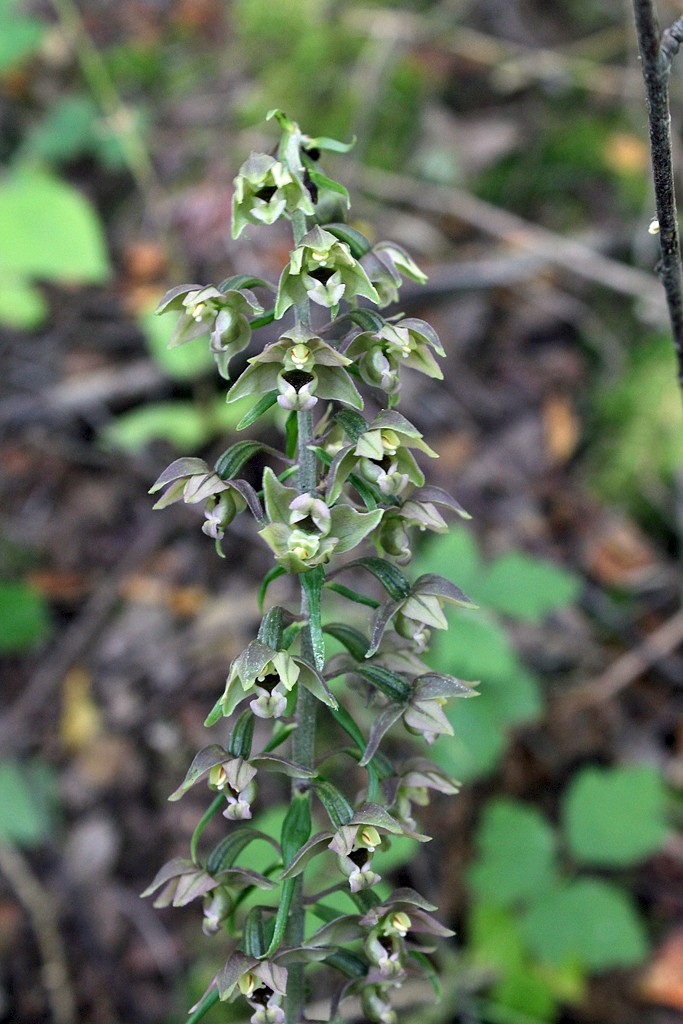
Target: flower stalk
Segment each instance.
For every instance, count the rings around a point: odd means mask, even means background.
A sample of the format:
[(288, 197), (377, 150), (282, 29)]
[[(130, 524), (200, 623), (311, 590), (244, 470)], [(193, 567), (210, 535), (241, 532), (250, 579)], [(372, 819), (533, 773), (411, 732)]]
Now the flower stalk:
[[(261, 623), (257, 635), (231, 663), (224, 688), (205, 725), (228, 721), (228, 739), (199, 750), (172, 800), (198, 784), (208, 784), (214, 799), (196, 827), (188, 858), (179, 857), (163, 866), (144, 895), (156, 894), (155, 906), (180, 905), (202, 900), (204, 934), (229, 933), (233, 949), (190, 1016), (197, 1023), (216, 1001), (246, 1001), (252, 1024), (301, 1024), (306, 1018), (308, 964), (322, 962), (328, 969), (331, 1020), (342, 1021), (345, 998), (359, 996), (367, 1021), (391, 1024), (397, 1020), (391, 996), (409, 978), (432, 970), (419, 933), (452, 934), (431, 915), (433, 906), (411, 888), (386, 893), (377, 859), (397, 835), (428, 842), (416, 827), (412, 807), (428, 804), (430, 791), (451, 794), (459, 787), (424, 756), (390, 759), (381, 748), (389, 731), (429, 744), (454, 732), (445, 704), (475, 694), (471, 684), (432, 672), (424, 659), (432, 630), (448, 628), (443, 605), (473, 606), (456, 584), (430, 573), (411, 581), (402, 571), (412, 558), (412, 530), (444, 532), (447, 512), (469, 518), (457, 501), (440, 488), (427, 486), (419, 459), (437, 457), (416, 428), (395, 409), (405, 372), (441, 379), (436, 357), (446, 354), (434, 330), (422, 320), (385, 318), (379, 310), (396, 299), (403, 277), (425, 280), (410, 256), (394, 243), (372, 244), (343, 221), (349, 194), (319, 169), (320, 151), (348, 149), (334, 139), (312, 138), (277, 110), (282, 135), (276, 157), (253, 153), (235, 180), (233, 236), (289, 219), (294, 245), (277, 286), (243, 273), (214, 286), (182, 285), (170, 291), (159, 308), (179, 314), (171, 345), (205, 334), (221, 375), (230, 378), (233, 358), (252, 349), (255, 334), (265, 322), (284, 321), (280, 338), (252, 355), (227, 392), (227, 402), (251, 396), (254, 405), (239, 424), (246, 429), (271, 409), (286, 420), (284, 452), (252, 439), (231, 444), (212, 468), (200, 458), (178, 458), (155, 482), (158, 509), (179, 501), (204, 508), (203, 532), (220, 548), (235, 515), (251, 515), (275, 562), (260, 586)], [(265, 770), (291, 779), (288, 807), (279, 836), (259, 831), (259, 779)], [(299, 607), (266, 606), (270, 581), (283, 574), (299, 578)], [(263, 874), (250, 868), (248, 850), (253, 842), (266, 843), (275, 860)], [(204, 827), (222, 810), (227, 835), (204, 854)], [(319, 759), (316, 748), (319, 717), (343, 741)], [(259, 491), (239, 474), (255, 456), (264, 461)], [(338, 223), (321, 220), (332, 199), (341, 205)], [(371, 396), (380, 413), (366, 418), (363, 393)], [(345, 607), (338, 622), (329, 618), (333, 600)], [(312, 325), (329, 316), (320, 337)], [(273, 314), (263, 312), (275, 292)]]

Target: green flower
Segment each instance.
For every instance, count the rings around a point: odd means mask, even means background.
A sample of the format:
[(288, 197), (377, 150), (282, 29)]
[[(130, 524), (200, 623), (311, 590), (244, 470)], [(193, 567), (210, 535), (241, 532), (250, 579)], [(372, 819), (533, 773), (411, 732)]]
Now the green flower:
[(407, 317), (395, 324), (386, 322), (375, 331), (364, 331), (356, 335), (345, 350), (345, 354), (357, 363), (361, 377), (369, 385), (380, 388), (388, 394), (394, 394), (400, 389), (400, 371), (403, 366), (415, 369), (434, 379), (443, 379), (443, 374), (434, 358), (433, 351), (443, 357), (445, 353), (436, 332), (424, 321)]
[(301, 178), (283, 163), (265, 154), (253, 153), (243, 165), (234, 181), (235, 186), (232, 209), (232, 236), (236, 240), (248, 224), (272, 224), (284, 214), (299, 210), (309, 216), (315, 214), (312, 199)]
[(312, 408), (319, 399), (333, 400), (358, 409), (362, 408), (362, 399), (345, 368), (351, 360), (310, 332), (297, 326), (249, 360), (249, 365), (228, 392), (227, 399), (229, 403), (245, 397), (277, 390), (279, 394), (278, 403), (287, 410)]
[(398, 508), (392, 508), (386, 512), (376, 539), (379, 548), (398, 560), (398, 564), (406, 564), (412, 556), (408, 531), (408, 527), (416, 527), (421, 531), (428, 530), (439, 533), (447, 532), (448, 526), (437, 506), (447, 508), (466, 519), (471, 517), (450, 494), (438, 487), (428, 486), (414, 489)]
[(403, 275), (423, 285), (427, 278), (410, 256), (400, 245), (392, 242), (383, 242), (374, 246), (361, 260), (362, 264), (379, 295), (378, 305), (382, 308), (399, 300), (399, 291)]
[(213, 724), (220, 716), (229, 717), (242, 701), (251, 696), (250, 706), (255, 716), (265, 718), (280, 718), (286, 713), (289, 695), (297, 683), (304, 686), (318, 699), (332, 707), (336, 707), (337, 703), (327, 686), (315, 669), (304, 660), (285, 651), (277, 651), (258, 640), (253, 640), (231, 665), (224, 692), (207, 719), (207, 724)]
[(347, 302), (358, 296), (364, 296), (377, 304), (379, 297), (359, 262), (354, 258), (348, 245), (318, 226), (308, 232), (291, 254), (289, 263), (281, 275), (274, 316), (279, 320), (291, 306), (298, 305), (308, 299), (323, 307), (335, 309), (343, 297)]
[(382, 515), (382, 510), (363, 513), (348, 505), (339, 505), (329, 508), (325, 502), (311, 495), (298, 495), (297, 491), (282, 484), (268, 466), (264, 472), (264, 495), (269, 525), (258, 532), (273, 551), (279, 564), (289, 573), (299, 574), (328, 561), (333, 553), (341, 553), (350, 550), (378, 525)]
[(248, 505), (243, 494), (251, 492), (250, 486), (243, 480), (223, 480), (201, 459), (193, 457), (184, 457), (173, 462), (159, 477), (149, 491), (150, 495), (167, 486), (166, 491), (156, 502), (152, 509), (159, 510), (181, 500), (188, 504), (205, 503), (204, 513), (207, 521), (201, 526), (204, 533), (218, 542), (223, 538), (225, 527)]
[[(251, 336), (251, 329), (249, 317), (263, 312), (263, 308), (251, 290), (245, 287), (231, 287), (231, 282), (238, 282), (244, 278), (231, 278), (219, 289), (213, 286), (182, 285), (168, 291), (157, 308), (156, 313), (161, 314), (174, 309), (180, 313), (176, 326), (169, 342), (169, 348), (176, 347), (205, 334), (210, 333), (210, 347), (221, 375), (227, 379), (230, 360), (248, 346)], [(260, 279), (250, 278), (250, 283), (265, 285)]]
[(327, 494), (328, 500), (333, 501), (337, 499), (348, 476), (354, 472), (368, 482), (376, 485), (382, 495), (393, 496), (401, 494), (410, 483), (420, 486), (424, 483), (424, 477), (409, 449), (418, 449), (434, 459), (438, 456), (422, 439), (422, 434), (402, 415), (393, 411), (383, 411), (367, 426), (367, 430), (355, 434), (355, 444), (345, 445), (338, 450), (330, 467)]
[(371, 642), (366, 657), (371, 657), (378, 649), (387, 625), (393, 620), (395, 629), (400, 635), (414, 643), (418, 652), (425, 649), (430, 629), (448, 629), (448, 624), (441, 606), (443, 601), (467, 608), (477, 608), (461, 589), (443, 577), (436, 574), (423, 574), (415, 582), (406, 596), (396, 600), (390, 598), (377, 609), (371, 632)]

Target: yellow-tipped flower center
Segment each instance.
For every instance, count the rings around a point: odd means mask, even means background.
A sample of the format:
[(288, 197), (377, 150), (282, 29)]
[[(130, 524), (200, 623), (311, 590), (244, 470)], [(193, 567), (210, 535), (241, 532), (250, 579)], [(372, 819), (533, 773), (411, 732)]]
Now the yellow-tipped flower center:
[(311, 355), (310, 349), (306, 346), (302, 344), (296, 344), (289, 350), (289, 355), (292, 362), (296, 368), (301, 369), (304, 367)]
[(383, 448), (386, 454), (390, 456), (395, 455), (400, 445), (400, 441), (398, 436), (393, 430), (381, 430), (381, 440)]

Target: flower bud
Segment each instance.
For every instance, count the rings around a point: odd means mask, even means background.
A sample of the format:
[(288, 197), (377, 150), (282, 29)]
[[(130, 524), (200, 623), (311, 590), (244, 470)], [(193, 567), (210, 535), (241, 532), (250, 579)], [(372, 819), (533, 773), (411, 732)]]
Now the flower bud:
[(203, 922), (202, 927), (205, 934), (210, 936), (217, 933), (223, 921), (227, 919), (232, 910), (233, 900), (228, 890), (224, 888), (219, 888), (204, 897), (203, 916)]
[(364, 988), (361, 998), (362, 1010), (368, 1020), (380, 1024), (397, 1024), (398, 1018), (390, 1004), (384, 997), (379, 986), (373, 986)]

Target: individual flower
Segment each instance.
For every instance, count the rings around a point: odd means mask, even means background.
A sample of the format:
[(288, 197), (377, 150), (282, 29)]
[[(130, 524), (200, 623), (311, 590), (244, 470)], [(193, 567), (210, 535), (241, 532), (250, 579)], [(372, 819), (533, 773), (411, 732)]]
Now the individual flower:
[(462, 590), (448, 580), (436, 574), (423, 574), (413, 584), (407, 596), (396, 599), (390, 598), (379, 607), (375, 615), (371, 633), (371, 643), (366, 657), (372, 656), (378, 649), (386, 626), (393, 620), (396, 631), (402, 636), (413, 641), (419, 651), (425, 648), (429, 629), (448, 629), (448, 624), (441, 606), (442, 602), (452, 603), (460, 607), (475, 608), (476, 606)]
[(253, 511), (260, 511), (258, 499), (249, 484), (242, 480), (224, 480), (201, 459), (193, 457), (184, 457), (173, 462), (159, 477), (148, 493), (153, 494), (165, 487), (165, 491), (152, 507), (156, 510), (163, 509), (176, 502), (182, 501), (188, 504), (205, 503), (204, 513), (206, 519), (201, 531), (218, 542), (223, 538), (225, 529), (234, 518), (249, 505)]
[[(175, 309), (180, 314), (168, 347), (176, 347), (205, 334), (210, 334), (210, 349), (214, 356), (221, 376), (228, 378), (228, 369), (231, 358), (248, 347), (251, 336), (250, 316), (263, 313), (263, 307), (249, 288), (238, 285), (245, 280), (242, 276), (226, 280), (221, 287), (194, 285), (181, 285), (168, 291), (156, 309), (158, 315)], [(247, 278), (247, 282), (257, 285), (266, 285), (265, 281), (255, 278)]]
[(234, 951), (214, 980), (215, 985), (218, 990), (221, 1001), (232, 1000), (244, 996), (255, 1011), (250, 1020), (254, 1024), (282, 1024), (285, 1016), (280, 1009), (281, 1002), (286, 993), (287, 983), (287, 969), (277, 963), (278, 955), (269, 960), (259, 959), (239, 951)]
[(400, 566), (409, 562), (412, 556), (408, 528), (417, 527), (420, 531), (429, 530), (433, 532), (442, 533), (448, 531), (448, 524), (439, 510), (439, 506), (454, 511), (464, 519), (472, 518), (453, 497), (441, 488), (428, 486), (409, 490), (401, 494), (402, 502), (399, 507), (393, 507), (385, 512), (380, 528), (376, 536), (377, 549), (395, 558)]
[(380, 300), (378, 304), (382, 308), (399, 300), (399, 288), (402, 282), (402, 275), (422, 284), (426, 282), (427, 278), (404, 248), (394, 242), (380, 242), (362, 257), (361, 262), (378, 293)]
[(229, 717), (242, 701), (251, 696), (250, 706), (256, 717), (269, 718), (280, 718), (286, 713), (289, 695), (296, 684), (302, 685), (320, 700), (332, 707), (337, 707), (336, 701), (317, 671), (303, 659), (272, 648), (259, 640), (253, 640), (233, 662), (228, 675), (224, 692), (207, 720), (207, 724), (212, 724), (222, 716)]
[(283, 878), (293, 877), (302, 872), (310, 860), (328, 849), (336, 854), (339, 867), (348, 880), (350, 891), (356, 893), (375, 886), (382, 878), (372, 869), (372, 857), (381, 844), (383, 835), (401, 834), (420, 841), (429, 841), (428, 837), (412, 831), (407, 831), (389, 814), (380, 806), (372, 802), (365, 802), (358, 807), (348, 822), (338, 828), (336, 832), (320, 832), (309, 839), (293, 858), (283, 873)]
[(361, 264), (354, 258), (348, 245), (317, 225), (306, 234), (291, 254), (289, 263), (281, 275), (275, 309), (275, 318), (279, 320), (291, 306), (299, 305), (308, 299), (323, 307), (335, 309), (343, 298), (348, 302), (358, 296), (365, 297), (376, 303), (379, 297)]
[(334, 400), (357, 409), (362, 408), (362, 399), (345, 368), (351, 360), (313, 334), (298, 325), (249, 361), (249, 365), (228, 392), (227, 399), (229, 403), (244, 397), (278, 390), (278, 404), (287, 409), (311, 409), (318, 399)]
[(377, 1024), (397, 1024), (398, 1017), (385, 994), (385, 987), (377, 984), (365, 986), (361, 993), (361, 1006), (366, 1019)]
[(327, 497), (330, 502), (336, 501), (341, 492), (345, 481), (352, 472), (367, 482), (375, 485), (382, 495), (392, 496), (400, 495), (410, 483), (421, 486), (424, 482), (424, 476), (411, 453), (411, 449), (418, 449), (434, 459), (438, 455), (422, 440), (422, 435), (405, 417), (394, 411), (382, 411), (366, 428), (355, 433), (354, 443), (341, 446), (335, 455), (328, 474)]
[(253, 152), (240, 169), (234, 181), (235, 188), (232, 207), (232, 236), (236, 240), (247, 225), (272, 224), (284, 214), (299, 210), (310, 217), (315, 213), (311, 196), (300, 175), (272, 156)]
[(242, 867), (231, 867), (215, 873), (210, 872), (186, 858), (178, 857), (170, 861), (161, 868), (151, 883), (141, 895), (146, 897), (161, 889), (152, 906), (159, 908), (171, 905), (175, 907), (184, 906), (222, 886), (237, 887), (251, 887), (255, 885), (264, 890), (274, 888), (274, 883), (258, 872)]
[(389, 395), (396, 394), (400, 388), (400, 373), (403, 366), (417, 370), (434, 379), (443, 379), (443, 374), (434, 357), (433, 352), (443, 357), (445, 353), (437, 334), (425, 321), (413, 318), (406, 318), (394, 323), (386, 321), (375, 330), (362, 331), (354, 336), (344, 351), (347, 356), (357, 363), (361, 377), (368, 385), (379, 388)]
[(297, 574), (326, 563), (334, 552), (341, 553), (352, 549), (378, 525), (382, 515), (381, 508), (370, 512), (359, 512), (349, 505), (338, 504), (331, 508), (322, 500), (309, 494), (302, 496), (295, 489), (285, 487), (268, 466), (263, 475), (265, 501), (269, 524), (258, 533), (274, 552), (278, 562), (287, 572)]
[(409, 828), (416, 828), (416, 823), (412, 813), (412, 804), (422, 807), (429, 806), (431, 789), (449, 795), (455, 795), (460, 789), (459, 784), (426, 758), (417, 757), (407, 760), (401, 767), (399, 773), (385, 781), (384, 786), (389, 806), (399, 821)]
[(219, 887), (204, 896), (202, 929), (205, 935), (210, 936), (217, 933), (223, 923), (230, 915), (234, 907), (234, 901), (228, 889)]

